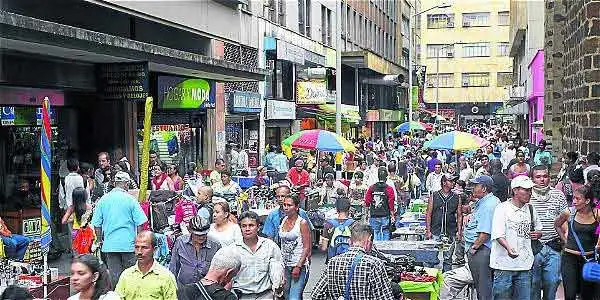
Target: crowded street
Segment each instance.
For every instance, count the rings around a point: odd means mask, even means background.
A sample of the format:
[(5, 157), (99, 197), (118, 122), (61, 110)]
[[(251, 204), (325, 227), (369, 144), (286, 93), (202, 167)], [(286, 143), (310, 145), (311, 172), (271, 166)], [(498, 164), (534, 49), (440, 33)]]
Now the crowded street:
[(600, 0), (573, 1), (539, 0), (213, 0), (191, 1), (59, 0), (3, 0), (0, 17), (0, 300), (193, 300), (301, 300), (600, 300)]

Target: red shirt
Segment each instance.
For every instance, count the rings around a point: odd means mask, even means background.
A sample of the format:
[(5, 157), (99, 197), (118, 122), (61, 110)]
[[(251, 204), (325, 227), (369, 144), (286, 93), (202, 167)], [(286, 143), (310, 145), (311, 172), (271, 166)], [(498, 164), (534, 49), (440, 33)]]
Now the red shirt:
[(304, 185), (308, 185), (310, 181), (309, 177), (309, 173), (305, 170), (304, 169), (300, 172), (298, 172), (296, 168), (293, 168), (289, 170), (287, 175), (291, 181), (291, 183), (295, 186)]
[[(394, 213), (395, 201), (395, 195), (394, 190), (390, 185), (386, 185), (386, 193), (388, 197), (388, 203), (389, 209), (392, 214)], [(374, 185), (371, 185), (367, 190), (365, 194), (365, 207), (369, 207), (373, 200), (373, 191)]]

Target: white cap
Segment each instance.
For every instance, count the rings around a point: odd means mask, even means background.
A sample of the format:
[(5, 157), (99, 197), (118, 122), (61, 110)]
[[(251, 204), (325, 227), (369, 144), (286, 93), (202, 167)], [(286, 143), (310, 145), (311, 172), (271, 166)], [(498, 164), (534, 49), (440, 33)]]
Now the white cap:
[(536, 184), (527, 176), (521, 175), (512, 179), (511, 184), (511, 189), (514, 189), (519, 187), (522, 188), (529, 189), (533, 188)]
[(117, 182), (127, 182), (131, 180), (131, 178), (128, 173), (121, 171), (120, 171), (116, 173), (114, 181)]

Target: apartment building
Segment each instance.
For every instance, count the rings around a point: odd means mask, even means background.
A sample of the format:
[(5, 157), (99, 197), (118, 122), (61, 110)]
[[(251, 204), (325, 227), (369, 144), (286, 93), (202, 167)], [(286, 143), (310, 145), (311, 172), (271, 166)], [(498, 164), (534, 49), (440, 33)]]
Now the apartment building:
[[(486, 1), (467, 0), (453, 2), (451, 7), (432, 10), (421, 17), (421, 63), (426, 66), (426, 85), (422, 107), (430, 114), (435, 114), (436, 108), (442, 116), (462, 121), (487, 118), (494, 114), (507, 98), (507, 89), (512, 83), (512, 69), (509, 34), (510, 22), (510, 0), (492, 0)], [(436, 0), (423, 0), (421, 6), (425, 9), (441, 4)]]

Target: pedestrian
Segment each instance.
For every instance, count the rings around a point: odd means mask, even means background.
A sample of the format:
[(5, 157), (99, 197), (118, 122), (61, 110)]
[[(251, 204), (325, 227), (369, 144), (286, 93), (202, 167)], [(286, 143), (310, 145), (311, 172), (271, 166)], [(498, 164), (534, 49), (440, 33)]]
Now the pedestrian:
[[(269, 238), (275, 242), (276, 244), (280, 244), (279, 235), (279, 229), (282, 221), (285, 216), (285, 212), (283, 210), (283, 203), (284, 199), (290, 195), (291, 191), (289, 187), (285, 185), (280, 185), (275, 191), (275, 196), (277, 200), (279, 207), (275, 210), (270, 213), (265, 220), (262, 229), (262, 233), (265, 237)], [(301, 208), (300, 207), (298, 215), (308, 222), (310, 227), (311, 231), (314, 230), (314, 227), (310, 220), (306, 211)]]
[(7, 287), (6, 287), (4, 291), (0, 295), (0, 300), (32, 300), (34, 299), (32, 295), (30, 294), (28, 289), (17, 285), (12, 285)]
[[(589, 187), (584, 186), (574, 192), (573, 206), (562, 212), (555, 222), (555, 227), (563, 242), (564, 246), (561, 258), (561, 272), (564, 290), (565, 300), (573, 300), (577, 299), (588, 300), (596, 300), (600, 299), (600, 284), (595, 282), (590, 282), (583, 280), (582, 275), (583, 266), (589, 259), (593, 259), (595, 252), (600, 251), (600, 240), (596, 231), (598, 225), (600, 220), (600, 210), (596, 208), (593, 199), (593, 195)], [(566, 233), (563, 228), (564, 222), (567, 222), (567, 228)]]
[(374, 256), (369, 255), (372, 249), (374, 236), (373, 229), (370, 225), (362, 223), (355, 223), (351, 228), (351, 246), (348, 251), (344, 253), (331, 258), (313, 290), (311, 296), (312, 300), (341, 299), (358, 299), (365, 300), (394, 299), (389, 279), (382, 261)]
[(395, 196), (393, 188), (386, 183), (388, 175), (388, 173), (385, 167), (380, 167), (378, 170), (378, 182), (370, 186), (365, 195), (365, 205), (369, 210), (369, 222), (374, 232), (374, 236), (375, 240), (390, 240), (390, 224), (395, 221), (395, 213), (394, 209), (395, 205)]
[(291, 184), (293, 189), (297, 190), (301, 205), (302, 208), (306, 208), (306, 198), (305, 189), (310, 186), (310, 176), (308, 171), (304, 170), (304, 162), (301, 158), (297, 158), (294, 163), (295, 164), (294, 168), (290, 169), (287, 174), (286, 178)]
[(327, 251), (326, 263), (334, 256), (338, 255), (347, 251), (349, 247), (350, 233), (350, 227), (354, 222), (349, 213), (351, 205), (351, 202), (346, 198), (340, 198), (336, 203), (336, 208), (337, 214), (336, 218), (328, 219), (323, 226), (323, 230), (319, 243), (321, 251)]
[(350, 184), (348, 193), (350, 201), (352, 205), (364, 205), (364, 197), (368, 187), (363, 180), (365, 174), (361, 171), (356, 171), (353, 175), (353, 179)]
[(505, 202), (508, 198), (509, 191), (510, 187), (510, 182), (504, 174), (502, 170), (502, 162), (498, 159), (494, 159), (490, 161), (490, 175), (493, 181), (492, 192), (496, 197), (498, 197), (501, 202)]
[(248, 176), (249, 174), (249, 159), (247, 151), (243, 149), (241, 144), (236, 144), (236, 151), (238, 152), (237, 169), (240, 175), (243, 176)]
[(218, 202), (214, 204), (213, 213), (213, 222), (210, 226), (210, 230), (208, 233), (208, 238), (219, 243), (223, 247), (230, 245), (242, 238), (240, 226), (231, 220), (236, 218), (231, 216), (230, 208), (227, 202)]
[(539, 149), (535, 152), (534, 161), (534, 165), (539, 165), (543, 164), (549, 166), (550, 168), (553, 163), (553, 158), (552, 153), (548, 150), (546, 149), (547, 145), (546, 141), (542, 139), (543, 140), (540, 140), (538, 145)]
[(509, 167), (510, 163), (516, 156), (516, 150), (512, 141), (509, 141), (506, 147), (502, 150), (500, 159), (502, 164), (502, 171), (507, 170)]
[(223, 159), (219, 158), (215, 160), (215, 169), (210, 173), (209, 177), (211, 185), (214, 185), (220, 182), (221, 182), (221, 172), (225, 171), (226, 167), (225, 162)]
[(212, 185), (213, 193), (225, 199), (229, 204), (233, 211), (237, 211), (237, 197), (243, 192), (241, 188), (237, 182), (231, 180), (231, 172), (227, 170), (223, 170), (220, 174), (220, 181)]
[(331, 173), (325, 174), (325, 181), (319, 193), (320, 200), (319, 205), (331, 205), (335, 204), (335, 199), (338, 193), (337, 194), (338, 189), (342, 189), (346, 195), (347, 187), (339, 181), (335, 180), (335, 175)]
[(564, 179), (560, 181), (556, 184), (555, 188), (563, 193), (565, 196), (568, 206), (572, 206), (574, 191), (584, 186), (583, 168), (578, 167), (570, 171), (569, 175), (564, 177)]
[(430, 159), (427, 160), (427, 170), (429, 174), (433, 173), (435, 170), (437, 165), (439, 164), (440, 166), (442, 165), (442, 161), (437, 158), (438, 156), (438, 152), (432, 150), (429, 154), (430, 158)]
[(71, 263), (71, 270), (70, 283), (73, 290), (77, 291), (77, 293), (66, 300), (82, 300), (86, 299), (95, 300), (121, 300), (120, 296), (115, 292), (112, 291), (112, 287), (109, 275), (105, 267), (94, 254), (84, 254), (75, 257)]
[(128, 173), (131, 179), (129, 183), (129, 187), (134, 190), (139, 189), (139, 187), (132, 172), (128, 171), (126, 163), (123, 161), (119, 161), (113, 166), (113, 171), (114, 169), (115, 173), (121, 171)]
[(490, 159), (488, 155), (483, 154), (479, 156), (479, 159), (480, 167), (478, 167), (476, 173), (474, 177), (479, 177), (483, 175), (487, 175), (488, 176), (490, 175), (489, 168), (489, 163)]
[(162, 164), (158, 164), (152, 167), (152, 177), (151, 181), (152, 191), (175, 191), (174, 183), (165, 171), (166, 165)]
[(289, 170), (288, 160), (283, 151), (280, 147), (273, 146), (273, 149), (274, 147), (276, 153), (271, 160), (271, 166), (275, 171), (276, 173), (274, 177), (275, 177), (277, 182), (278, 181), (283, 180), (287, 174)]
[(289, 196), (284, 199), (283, 208), (286, 215), (282, 221), (280, 226), (279, 233), (281, 244), (281, 249), (284, 266), (285, 282), (285, 290), (284, 294), (287, 299), (302, 299), (303, 292), (309, 277), (310, 263), (310, 258), (312, 253), (311, 232), (307, 221), (298, 216), (300, 200), (295, 196)]
[(6, 257), (18, 261), (23, 261), (25, 253), (29, 244), (30, 240), (29, 238), (22, 235), (14, 234), (9, 230), (4, 221), (0, 217), (0, 239), (3, 244)]
[(277, 245), (269, 239), (258, 236), (259, 224), (259, 216), (255, 213), (251, 211), (245, 211), (239, 218), (242, 231), (243, 239), (235, 242), (232, 246), (237, 254), (244, 258), (238, 274), (234, 277), (232, 286), (241, 300), (254, 300), (273, 299), (273, 297), (283, 297), (284, 289), (284, 269), (281, 251)]
[(115, 176), (115, 188), (98, 200), (93, 215), (91, 224), (95, 228), (97, 241), (106, 257), (106, 261), (111, 277), (111, 282), (116, 283), (123, 270), (135, 264), (134, 244), (136, 233), (142, 230), (142, 225), (148, 221), (137, 200), (127, 192), (130, 178), (128, 174), (124, 172), (118, 172)]
[(561, 280), (560, 275), (560, 254), (562, 250), (562, 244), (559, 236), (554, 226), (554, 221), (563, 211), (567, 210), (568, 205), (565, 196), (560, 190), (553, 188), (549, 185), (550, 181), (549, 171), (546, 165), (533, 166), (531, 173), (534, 184), (530, 202), (537, 213), (542, 225), (540, 242), (543, 246), (539, 253), (535, 253), (535, 260), (531, 271), (532, 285), (531, 300), (540, 300), (542, 291), (544, 300), (554, 300), (559, 285)]
[(117, 283), (115, 291), (120, 295), (122, 300), (138, 300), (153, 299), (172, 300), (177, 299), (176, 293), (177, 289), (177, 285), (176, 280), (173, 274), (154, 259), (154, 254), (155, 250), (158, 246), (158, 240), (155, 234), (150, 231), (143, 231), (138, 233), (135, 239), (135, 256), (137, 259), (137, 263), (123, 271)]
[(444, 174), (442, 172), (442, 164), (443, 163), (439, 162), (434, 165), (434, 167), (433, 171), (428, 174), (426, 181), (426, 188), (430, 193), (434, 193), (440, 190), (441, 188), (441, 179)]
[(511, 188), (514, 196), (507, 201), (497, 205), (494, 212), (491, 237), (492, 245), (490, 256), (490, 266), (493, 270), (493, 300), (527, 299), (532, 295), (531, 284), (531, 270), (534, 260), (531, 240), (538, 240), (541, 236), (542, 224), (535, 209), (529, 204), (531, 196), (531, 190), (535, 185), (528, 176), (518, 176), (511, 181)]
[(204, 277), (197, 281), (180, 287), (177, 292), (178, 300), (216, 299), (223, 300), (237, 300), (238, 298), (235, 293), (225, 288), (230, 285), (232, 278), (239, 272), (242, 262), (242, 257), (237, 253), (233, 247), (226, 247), (217, 251), (212, 259), (208, 272)]
[(211, 240), (207, 237), (210, 227), (208, 220), (200, 216), (196, 216), (190, 221), (188, 229), (189, 233), (180, 237), (175, 242), (171, 254), (171, 260), (169, 264), (169, 271), (174, 274), (178, 285), (183, 285), (197, 282), (208, 273), (211, 261), (221, 246), (218, 242)]
[(197, 216), (200, 216), (204, 218), (210, 222), (208, 223), (212, 223), (213, 219), (214, 204), (212, 200), (213, 194), (213, 189), (209, 186), (202, 186), (198, 188), (196, 195), (196, 202), (198, 206), (197, 212)]
[(526, 157), (524, 153), (520, 150), (516, 152), (516, 163), (512, 164), (509, 168), (508, 173), (508, 178), (511, 179), (518, 176), (528, 176), (530, 172), (530, 168), (529, 164), (526, 163)]
[[(88, 203), (88, 195), (86, 190), (82, 187), (78, 187), (73, 190), (71, 199), (72, 204), (64, 215), (62, 220), (62, 224), (67, 224), (68, 221), (72, 229), (71, 239), (74, 242), (77, 236), (77, 234), (81, 228), (86, 228), (91, 218), (92, 214), (92, 205)], [(77, 252), (75, 249), (79, 247), (71, 242), (73, 251)], [(81, 252), (76, 254), (82, 254)]]
[(491, 241), (490, 237), (492, 230), (492, 223), (494, 211), (497, 205), (500, 201), (491, 191), (493, 183), (492, 178), (486, 175), (482, 175), (469, 181), (474, 185), (473, 188), (472, 196), (475, 201), (473, 205), (473, 210), (469, 220), (463, 232), (469, 267), (473, 276), (474, 284), (476, 290), (478, 299), (492, 299), (492, 272), (489, 266), (490, 262)]
[(179, 167), (175, 164), (172, 163), (167, 166), (167, 174), (173, 183), (173, 187), (175, 191), (180, 191), (184, 189), (185, 183), (181, 176), (180, 177)]
[[(455, 247), (455, 241), (461, 238), (462, 232), (462, 218), (461, 202), (457, 194), (453, 192), (458, 177), (454, 175), (442, 175), (441, 182), (442, 187), (438, 192), (433, 192), (429, 198), (426, 214), (426, 238), (441, 241), (446, 244), (450, 244), (450, 248), (444, 252), (443, 272), (452, 270), (452, 257)], [(435, 267), (439, 262), (426, 266), (430, 267)]]
[(588, 163), (586, 168), (584, 169), (583, 174), (585, 181), (586, 185), (589, 181), (587, 176), (590, 170), (599, 170), (600, 172), (600, 165), (599, 167), (600, 159), (600, 155), (596, 152), (590, 152), (587, 156), (587, 161)]
[(106, 173), (110, 168), (111, 163), (109, 154), (106, 152), (100, 152), (98, 155), (98, 165), (99, 167), (95, 170), (94, 175), (94, 181), (95, 179), (93, 195), (91, 198), (92, 202), (98, 199), (104, 194), (104, 187), (106, 183), (110, 181), (109, 178), (105, 178)]

